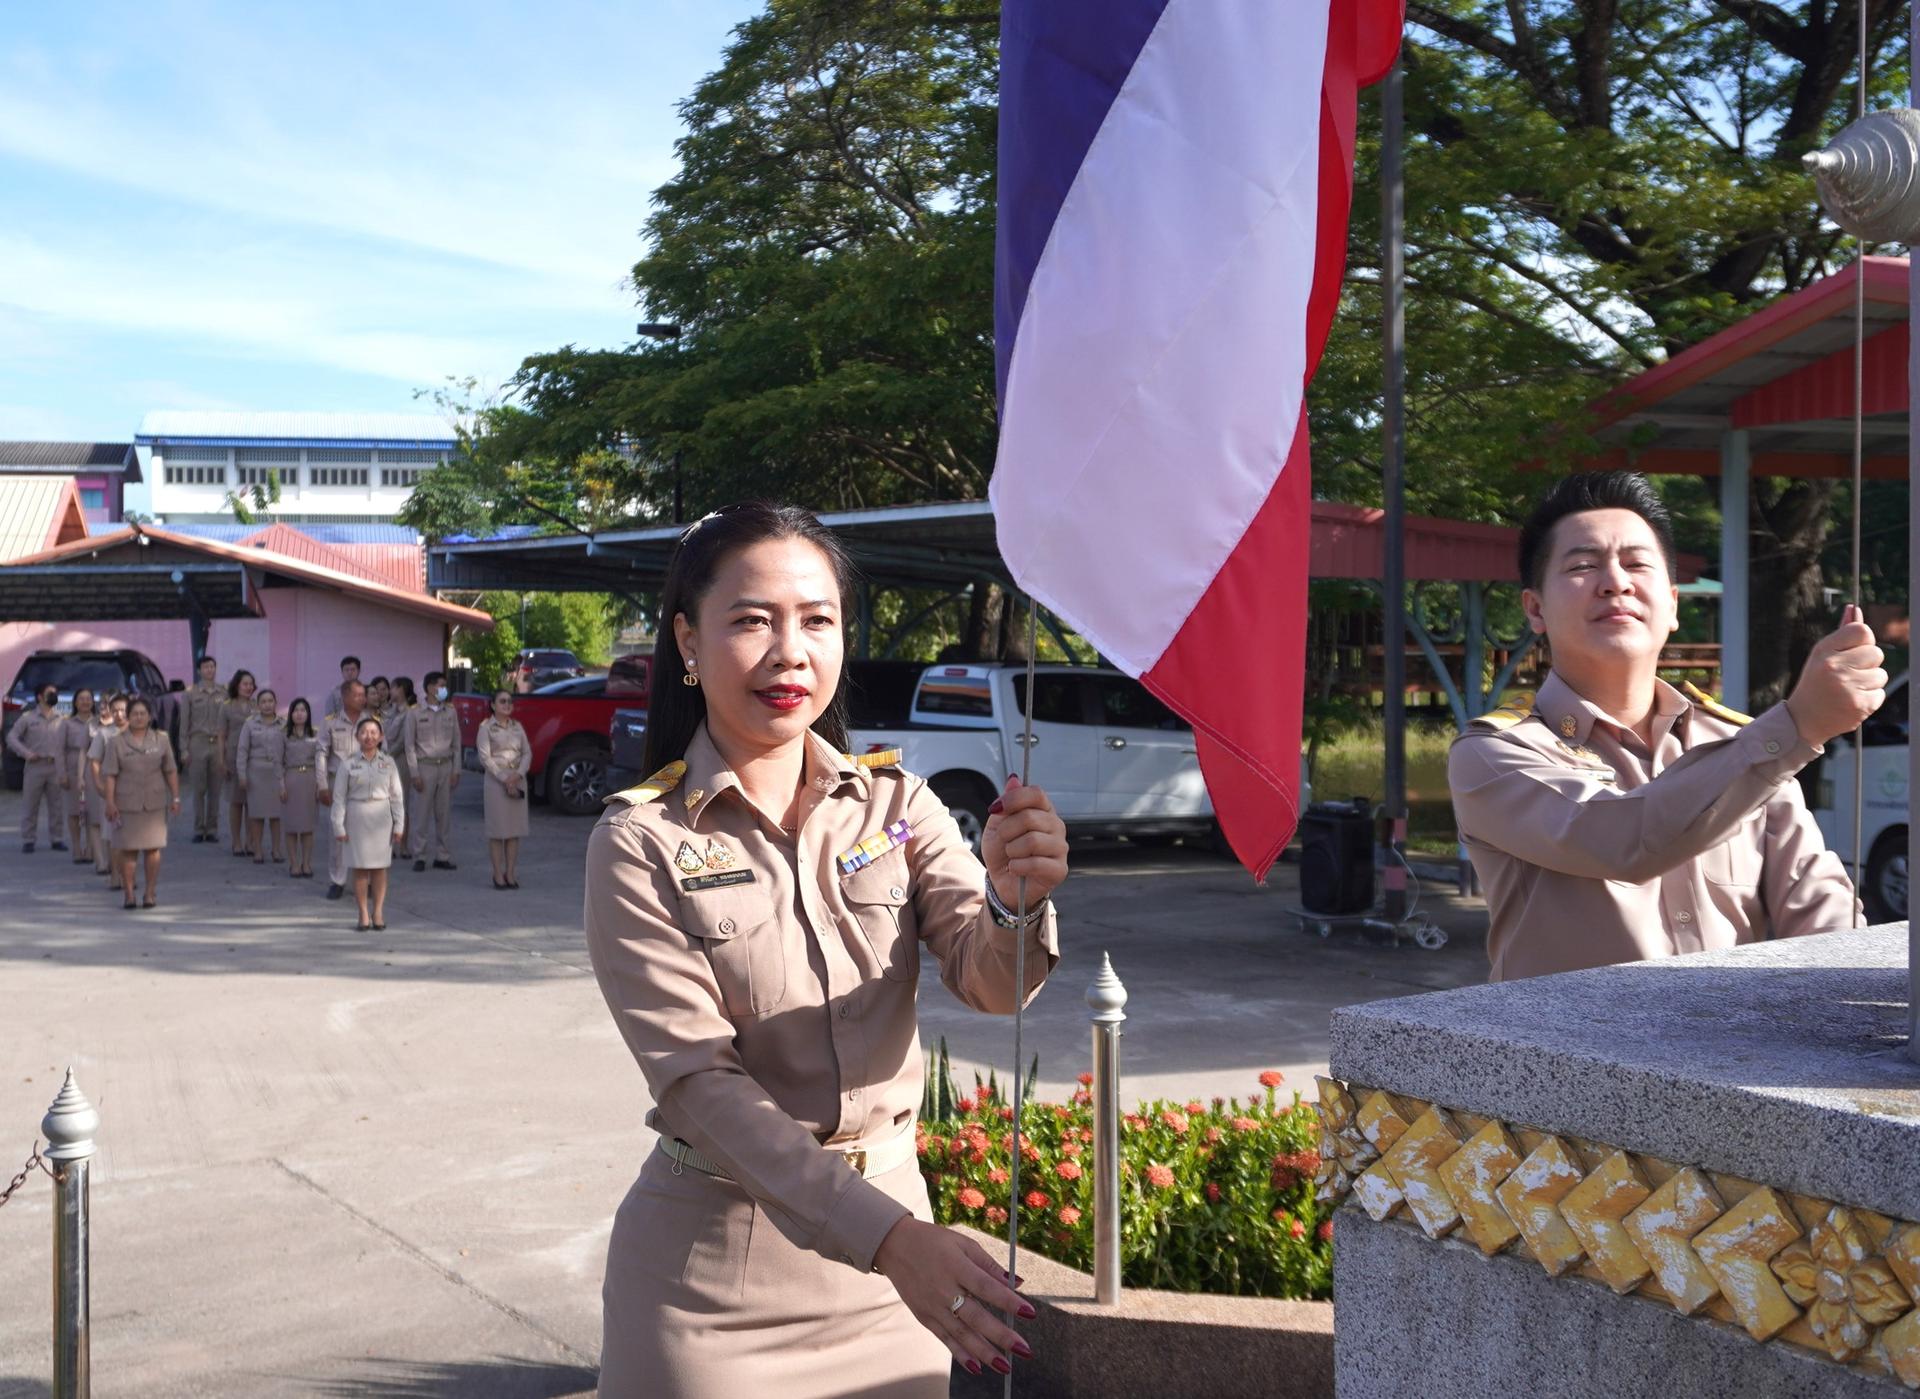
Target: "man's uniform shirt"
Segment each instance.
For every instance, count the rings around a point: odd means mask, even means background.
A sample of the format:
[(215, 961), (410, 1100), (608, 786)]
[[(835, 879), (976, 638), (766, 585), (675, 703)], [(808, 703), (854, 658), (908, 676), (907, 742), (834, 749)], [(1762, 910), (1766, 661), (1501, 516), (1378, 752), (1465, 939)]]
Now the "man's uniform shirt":
[(202, 745), (211, 750), (219, 738), (221, 717), (227, 701), (226, 687), (216, 682), (197, 682), (185, 692), (184, 746), (189, 757)]
[(1843, 867), (1825, 846), (1794, 778), (1824, 750), (1805, 743), (1784, 703), (1752, 719), (1657, 681), (1652, 746), (1551, 674), (1534, 699), (1476, 719), (1450, 748), (1449, 783), (1460, 835), (1487, 894), (1492, 981), (1689, 953), (1855, 926), (1859, 906)]

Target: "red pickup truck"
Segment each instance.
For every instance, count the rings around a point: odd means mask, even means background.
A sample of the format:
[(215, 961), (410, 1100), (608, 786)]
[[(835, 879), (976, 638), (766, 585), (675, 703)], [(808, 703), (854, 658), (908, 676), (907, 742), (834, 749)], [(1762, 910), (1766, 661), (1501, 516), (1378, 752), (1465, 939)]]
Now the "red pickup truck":
[[(636, 655), (617, 658), (607, 673), (558, 681), (515, 697), (514, 716), (526, 729), (532, 749), (530, 794), (569, 815), (597, 815), (608, 788), (611, 721), (616, 710), (646, 706), (650, 690), (650, 656)], [(477, 772), (480, 767), (475, 746), (478, 729), (491, 712), (491, 696), (464, 693), (451, 698), (460, 723), (464, 768)]]

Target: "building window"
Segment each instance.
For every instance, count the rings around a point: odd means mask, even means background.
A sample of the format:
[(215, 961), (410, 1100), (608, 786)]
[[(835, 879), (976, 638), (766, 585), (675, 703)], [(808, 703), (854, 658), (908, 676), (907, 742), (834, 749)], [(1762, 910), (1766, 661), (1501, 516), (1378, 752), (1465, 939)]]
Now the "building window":
[(370, 449), (309, 449), (305, 455), (309, 463), (350, 464), (371, 464), (374, 458)]
[(398, 449), (400, 450), (381, 450), (379, 460), (383, 463), (399, 463), (424, 465), (428, 466), (442, 464), (445, 459), (445, 453), (437, 450)]
[(168, 462), (226, 463), (228, 459), (228, 449), (220, 447), (172, 446), (162, 446), (158, 453)]
[(381, 486), (386, 487), (394, 487), (411, 488), (417, 485), (426, 472), (424, 468), (391, 467), (383, 465), (381, 469)]
[(224, 485), (226, 478), (226, 465), (203, 465), (181, 464), (168, 460), (165, 464), (165, 479), (168, 484)]
[(271, 477), (277, 474), (282, 484), (290, 484), (297, 478), (297, 466), (293, 464), (276, 464), (272, 465), (240, 465), (237, 470), (239, 484), (244, 487), (268, 485)]
[(313, 486), (366, 487), (369, 480), (369, 467), (309, 466), (310, 482)]
[(78, 490), (79, 502), (83, 511), (94, 512), (103, 512), (107, 508), (106, 493), (104, 487), (83, 487)]

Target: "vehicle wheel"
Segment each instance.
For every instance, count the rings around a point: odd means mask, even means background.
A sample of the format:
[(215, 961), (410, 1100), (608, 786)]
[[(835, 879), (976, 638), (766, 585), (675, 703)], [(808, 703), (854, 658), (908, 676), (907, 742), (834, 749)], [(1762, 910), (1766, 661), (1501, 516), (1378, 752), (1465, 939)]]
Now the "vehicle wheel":
[(545, 786), (551, 805), (565, 814), (578, 816), (598, 814), (607, 791), (608, 752), (592, 742), (576, 741), (563, 746), (550, 757), (545, 773)]
[(929, 784), (934, 793), (948, 808), (968, 845), (977, 857), (982, 853), (981, 844), (991, 798), (982, 795), (978, 784), (966, 778), (940, 776)]
[(1907, 852), (1907, 832), (1905, 828), (1895, 828), (1884, 833), (1874, 846), (1864, 872), (1862, 896), (1869, 922), (1877, 924), (1908, 919), (1909, 864)]

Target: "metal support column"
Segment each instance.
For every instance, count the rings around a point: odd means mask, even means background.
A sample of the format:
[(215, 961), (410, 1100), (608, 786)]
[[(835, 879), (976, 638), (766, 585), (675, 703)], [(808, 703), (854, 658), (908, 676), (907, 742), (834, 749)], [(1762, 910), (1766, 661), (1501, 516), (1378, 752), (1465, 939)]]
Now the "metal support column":
[(1121, 1289), (1121, 1242), (1119, 1154), (1119, 1073), (1121, 1027), (1125, 1019), (1126, 990), (1113, 970), (1107, 954), (1103, 953), (1101, 966), (1086, 995), (1092, 1014), (1094, 1141), (1094, 1258), (1095, 1301), (1100, 1305), (1117, 1305)]
[(1748, 431), (1730, 429), (1720, 441), (1722, 534), (1721, 547), (1722, 594), (1721, 611), (1721, 703), (1742, 711), (1748, 706), (1749, 670), (1750, 523), (1749, 518), (1750, 460)]
[(1383, 418), (1383, 493), (1385, 510), (1383, 550), (1384, 634), (1385, 821), (1389, 852), (1384, 873), (1384, 914), (1397, 923), (1406, 913), (1404, 846), (1407, 822), (1405, 743), (1405, 648), (1406, 644), (1404, 539), (1405, 517), (1404, 463), (1405, 453), (1404, 392), (1405, 377), (1404, 268), (1404, 197), (1402, 159), (1403, 71), (1398, 61), (1382, 85), (1381, 238), (1385, 371)]
[(53, 1213), (53, 1399), (86, 1399), (90, 1392), (90, 1280), (89, 1261), (90, 1167), (100, 1120), (97, 1112), (79, 1089), (70, 1067), (63, 1086), (43, 1120), (42, 1132), (50, 1144), (43, 1156), (54, 1168), (56, 1197)]

